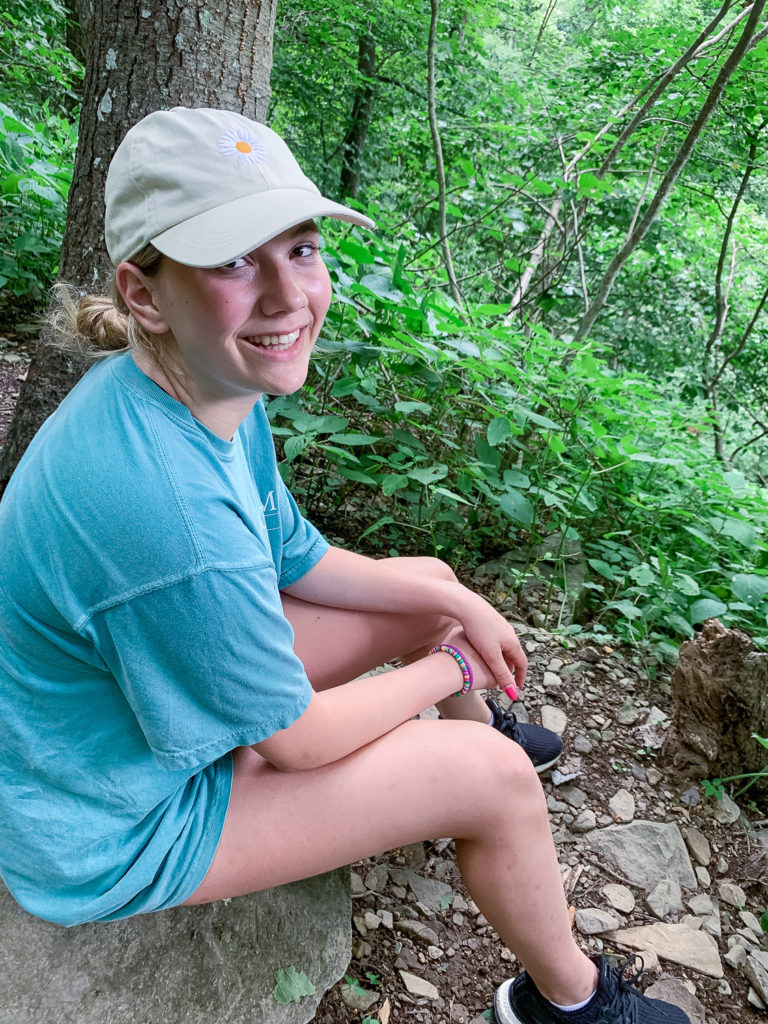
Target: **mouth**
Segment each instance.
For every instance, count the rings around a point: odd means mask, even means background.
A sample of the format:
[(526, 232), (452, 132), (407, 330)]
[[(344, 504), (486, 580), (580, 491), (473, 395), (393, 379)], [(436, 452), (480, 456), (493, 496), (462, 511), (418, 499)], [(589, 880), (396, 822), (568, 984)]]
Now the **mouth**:
[(246, 337), (244, 340), (254, 347), (276, 352), (288, 351), (298, 340), (301, 332), (300, 330), (296, 330), (290, 333), (286, 334), (263, 335)]

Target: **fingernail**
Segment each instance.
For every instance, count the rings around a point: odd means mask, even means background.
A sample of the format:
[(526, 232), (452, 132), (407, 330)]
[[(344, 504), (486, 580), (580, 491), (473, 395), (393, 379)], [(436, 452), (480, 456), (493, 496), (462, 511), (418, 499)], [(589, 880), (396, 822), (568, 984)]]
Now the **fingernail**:
[(518, 700), (518, 694), (516, 689), (514, 685), (511, 685), (505, 688), (505, 692), (511, 700)]

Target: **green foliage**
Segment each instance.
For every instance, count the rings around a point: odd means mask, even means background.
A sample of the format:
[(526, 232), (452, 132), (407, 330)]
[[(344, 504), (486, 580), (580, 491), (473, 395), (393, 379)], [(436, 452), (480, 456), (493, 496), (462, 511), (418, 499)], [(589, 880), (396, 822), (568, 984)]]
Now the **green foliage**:
[(281, 1004), (288, 1004), (292, 1002), (300, 1002), (303, 997), (315, 994), (316, 989), (304, 971), (299, 972), (293, 965), (287, 968), (275, 970), (275, 975), (277, 983), (273, 991), (273, 995), (276, 1001)]
[(713, 464), (699, 416), (643, 374), (622, 375), (610, 367), (609, 355), (594, 343), (574, 352), (544, 328), (522, 331), (504, 325), (502, 305), (469, 303), (464, 312), (431, 283), (435, 268), (428, 257), (404, 269), (407, 238), (401, 226), (398, 245), (388, 241), (385, 210), (368, 209), (385, 228), (366, 244), (347, 229), (327, 224), (326, 256), (337, 290), (309, 388), (301, 394), (273, 400), (268, 407), (277, 438), (284, 438), (284, 474), (314, 517), (327, 527), (346, 520), (346, 532), (374, 550), (427, 551), (456, 562), (475, 563), (498, 550), (556, 534), (581, 541), (590, 569), (588, 614), (607, 621), (625, 638), (666, 642), (689, 635), (696, 624), (713, 615), (764, 633), (768, 614), (768, 518), (763, 493), (740, 474)]
[(19, 0), (0, 11), (0, 54), (4, 71), (3, 101), (0, 105), (0, 192), (4, 212), (0, 226), (0, 292), (41, 297), (55, 276), (66, 218), (66, 200), (71, 183), (76, 143), (76, 86), (83, 73), (78, 63), (56, 37), (63, 36), (66, 16), (65, 6), (58, 2), (40, 4)]

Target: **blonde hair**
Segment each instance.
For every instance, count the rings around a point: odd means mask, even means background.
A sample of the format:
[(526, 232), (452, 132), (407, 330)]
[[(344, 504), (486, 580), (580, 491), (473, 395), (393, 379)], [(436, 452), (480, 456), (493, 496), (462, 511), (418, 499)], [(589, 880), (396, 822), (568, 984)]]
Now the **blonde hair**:
[[(133, 349), (141, 350), (158, 362), (162, 361), (162, 345), (157, 337), (144, 329), (134, 317), (117, 289), (113, 277), (110, 295), (81, 295), (75, 288), (61, 282), (52, 288), (52, 301), (44, 322), (44, 340), (46, 344), (63, 352), (86, 360), (95, 360), (115, 352)], [(129, 260), (148, 276), (158, 273), (163, 256), (150, 242)]]

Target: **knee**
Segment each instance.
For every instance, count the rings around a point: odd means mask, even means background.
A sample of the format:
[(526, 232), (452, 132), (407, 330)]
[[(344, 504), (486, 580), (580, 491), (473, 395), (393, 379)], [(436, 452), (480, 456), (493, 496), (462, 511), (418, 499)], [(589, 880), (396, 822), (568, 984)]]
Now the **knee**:
[(462, 778), (469, 782), (476, 794), (481, 794), (503, 814), (508, 813), (510, 802), (530, 801), (532, 806), (540, 810), (539, 804), (546, 808), (545, 799), (541, 783), (529, 758), (519, 745), (486, 725), (473, 722), (444, 722), (448, 729), (458, 726), (452, 752)]
[(421, 560), (425, 563), (423, 571), (436, 578), (451, 582), (459, 582), (452, 568), (446, 563), (439, 558), (426, 556)]

